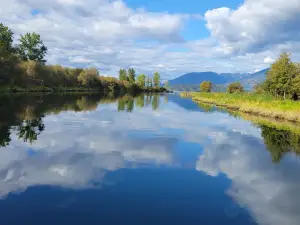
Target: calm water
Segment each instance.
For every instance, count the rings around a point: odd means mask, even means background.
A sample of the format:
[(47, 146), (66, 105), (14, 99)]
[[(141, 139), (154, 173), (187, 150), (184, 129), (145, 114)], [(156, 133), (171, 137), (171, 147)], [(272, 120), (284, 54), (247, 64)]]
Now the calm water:
[(297, 155), (300, 150), (300, 128), (295, 125), (254, 118), (247, 119), (203, 105), (198, 105), (187, 99), (183, 99), (176, 95), (164, 95), (131, 97), (127, 95), (117, 100), (112, 96), (103, 97), (96, 95), (61, 95), (0, 97), (0, 224), (16, 224), (44, 225), (63, 224), (94, 224), (163, 225), (167, 224), (242, 225), (300, 225), (300, 161)]

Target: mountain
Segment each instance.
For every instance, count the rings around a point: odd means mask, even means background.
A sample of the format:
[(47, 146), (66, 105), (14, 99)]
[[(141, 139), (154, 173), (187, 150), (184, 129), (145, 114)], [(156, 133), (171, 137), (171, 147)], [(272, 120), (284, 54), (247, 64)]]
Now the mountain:
[(245, 77), (240, 80), (239, 80), (243, 85), (246, 89), (252, 89), (255, 84), (262, 83), (266, 78), (266, 74), (269, 69), (270, 68), (268, 68), (249, 75), (250, 76)]
[(245, 87), (245, 88), (251, 90), (255, 83), (260, 83), (265, 80), (266, 75), (265, 74), (268, 69), (265, 69), (255, 73), (220, 73), (220, 74), (213, 72), (196, 72), (188, 73), (169, 81), (169, 85), (171, 89), (176, 90), (199, 90), (199, 85), (204, 81), (211, 81), (215, 85), (216, 85), (218, 90), (222, 89), (222, 87), (227, 86), (229, 83), (238, 81), (242, 83)]
[(176, 85), (199, 84), (206, 80), (208, 80), (215, 84), (223, 84), (229, 81), (230, 80), (230, 76), (226, 75), (223, 76), (214, 72), (191, 72), (193, 73), (188, 73), (179, 77), (169, 81), (169, 85), (171, 86)]

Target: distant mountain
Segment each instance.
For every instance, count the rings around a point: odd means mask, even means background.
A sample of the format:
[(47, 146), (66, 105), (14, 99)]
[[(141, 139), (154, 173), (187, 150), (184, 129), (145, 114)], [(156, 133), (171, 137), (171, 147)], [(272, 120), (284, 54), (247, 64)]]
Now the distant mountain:
[(246, 89), (252, 89), (255, 84), (262, 83), (266, 78), (266, 74), (269, 69), (270, 68), (268, 68), (249, 75), (250, 76), (245, 77), (240, 80), (239, 80), (243, 85)]
[(199, 90), (199, 85), (204, 81), (210, 81), (215, 84), (218, 90), (223, 89), (221, 87), (227, 86), (229, 83), (237, 81), (241, 82), (245, 87), (247, 89), (251, 89), (255, 83), (260, 83), (265, 80), (266, 75), (265, 74), (268, 69), (265, 69), (255, 73), (220, 73), (220, 74), (213, 72), (198, 72), (188, 73), (169, 81), (169, 85), (171, 89), (176, 90)]
[(179, 77), (169, 81), (169, 85), (173, 86), (174, 85), (199, 84), (204, 81), (207, 80), (208, 80), (215, 84), (223, 84), (227, 82), (231, 79), (231, 76), (225, 75), (223, 76), (214, 72), (191, 72), (193, 73), (188, 73)]

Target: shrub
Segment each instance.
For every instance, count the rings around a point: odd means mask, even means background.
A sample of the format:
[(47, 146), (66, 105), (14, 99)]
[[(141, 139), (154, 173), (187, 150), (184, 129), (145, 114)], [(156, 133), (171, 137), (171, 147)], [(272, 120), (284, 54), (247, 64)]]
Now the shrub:
[(242, 93), (244, 92), (244, 88), (240, 82), (233, 82), (235, 83), (231, 83), (227, 88), (227, 92), (230, 93)]

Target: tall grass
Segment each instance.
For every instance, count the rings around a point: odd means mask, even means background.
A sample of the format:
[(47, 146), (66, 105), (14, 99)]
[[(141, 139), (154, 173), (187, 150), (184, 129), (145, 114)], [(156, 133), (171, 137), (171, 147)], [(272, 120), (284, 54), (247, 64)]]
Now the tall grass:
[(244, 112), (263, 116), (267, 116), (280, 119), (285, 119), (291, 121), (296, 121), (300, 122), (300, 102), (289, 100), (280, 100), (275, 98), (270, 95), (266, 94), (244, 93), (237, 94), (221, 93), (211, 93), (189, 92), (185, 92), (180, 95), (187, 97), (191, 97), (194, 101), (212, 104)]

